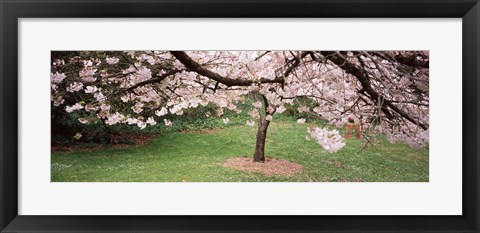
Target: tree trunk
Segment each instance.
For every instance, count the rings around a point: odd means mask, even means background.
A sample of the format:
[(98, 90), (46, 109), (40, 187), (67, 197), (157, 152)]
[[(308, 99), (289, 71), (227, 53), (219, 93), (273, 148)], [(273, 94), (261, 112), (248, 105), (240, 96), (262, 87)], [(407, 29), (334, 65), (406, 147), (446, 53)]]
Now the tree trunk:
[[(258, 125), (258, 129), (256, 137), (256, 144), (254, 156), (254, 162), (265, 162), (265, 145), (267, 133), (267, 130), (273, 115), (277, 109), (273, 109), (269, 107), (270, 105), (267, 98), (262, 94), (258, 93), (257, 94), (262, 97), (263, 101), (263, 109), (265, 112), (265, 118), (263, 118), (261, 112), (259, 112)], [(258, 97), (259, 96), (255, 95), (255, 100), (256, 102)]]
[(268, 126), (270, 122), (271, 121), (263, 120), (262, 124), (260, 125), (259, 125), (256, 138), (256, 144), (254, 156), (254, 162), (265, 162), (265, 144)]

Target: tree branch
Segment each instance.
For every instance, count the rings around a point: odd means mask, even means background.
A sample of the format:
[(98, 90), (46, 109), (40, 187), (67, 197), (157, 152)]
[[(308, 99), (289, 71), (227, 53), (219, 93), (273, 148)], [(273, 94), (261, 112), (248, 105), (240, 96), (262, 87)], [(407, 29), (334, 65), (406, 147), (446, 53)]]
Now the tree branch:
[[(227, 77), (222, 76), (203, 67), (188, 56), (185, 52), (179, 51), (171, 51), (170, 53), (178, 60), (190, 70), (195, 72), (206, 77), (221, 83), (229, 87), (234, 86), (249, 86), (253, 84), (253, 80), (238, 79), (234, 79)], [(259, 83), (279, 83), (283, 85), (284, 81), (283, 77), (276, 77), (273, 79), (269, 79), (261, 78)]]
[(155, 76), (155, 78), (152, 78), (148, 80), (138, 83), (126, 89), (123, 90), (125, 91), (131, 91), (138, 87), (153, 83), (160, 82), (162, 81), (166, 78), (181, 71), (182, 70), (171, 70), (159, 76)]
[(332, 51), (322, 51), (321, 54), (338, 66), (354, 76), (361, 82), (362, 88), (368, 95), (371, 100), (375, 102), (381, 98), (384, 100), (382, 104), (381, 109), (386, 115), (391, 114), (387, 108), (387, 106), (391, 109), (396, 112), (402, 117), (426, 130), (429, 128), (428, 124), (423, 123), (416, 120), (412, 117), (400, 109), (390, 101), (381, 96), (372, 88), (370, 80), (364, 73), (353, 64), (348, 61), (340, 56), (338, 56), (336, 52)]

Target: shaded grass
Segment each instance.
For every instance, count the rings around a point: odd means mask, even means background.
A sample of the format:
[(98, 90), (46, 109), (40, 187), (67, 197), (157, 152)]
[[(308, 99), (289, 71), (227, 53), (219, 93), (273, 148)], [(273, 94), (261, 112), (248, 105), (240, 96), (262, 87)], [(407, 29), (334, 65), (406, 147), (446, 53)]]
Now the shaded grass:
[(212, 131), (208, 133), (198, 132), (167, 132), (158, 137), (146, 146), (133, 146), (123, 149), (106, 148), (97, 151), (83, 152), (60, 152), (52, 154), (51, 178), (52, 182), (104, 182), (227, 182), (287, 181), (292, 182), (350, 181), (385, 182), (428, 182), (428, 148), (415, 149), (403, 144), (390, 144), (383, 137), (379, 136), (380, 143), (375, 148), (361, 149), (361, 141), (357, 139), (348, 139), (346, 147), (336, 153), (328, 153), (312, 140), (308, 141), (305, 137), (307, 128), (312, 124), (299, 125), (292, 121), (274, 121), (269, 128), (266, 146), (266, 155), (291, 161), (302, 165), (306, 168), (302, 172), (290, 177), (275, 176), (269, 177), (256, 173), (244, 172), (221, 166), (228, 158), (240, 156), (253, 156), (255, 141), (256, 127), (240, 126), (234, 126)]

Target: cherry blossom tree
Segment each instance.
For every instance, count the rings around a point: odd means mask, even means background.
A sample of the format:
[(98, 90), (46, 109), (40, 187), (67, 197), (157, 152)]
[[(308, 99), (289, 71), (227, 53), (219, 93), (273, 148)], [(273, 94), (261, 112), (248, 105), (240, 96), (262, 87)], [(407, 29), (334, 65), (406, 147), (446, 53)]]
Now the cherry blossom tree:
[[(264, 162), (267, 130), (276, 113), (285, 112), (287, 105), (300, 98), (310, 101), (314, 106), (304, 105), (297, 110), (322, 119), (330, 125), (341, 127), (346, 123), (348, 118), (353, 118), (372, 134), (385, 134), (390, 142), (405, 142), (413, 146), (422, 146), (428, 144), (429, 68), (429, 55), (427, 51), (125, 51), (109, 52), (71, 52), (64, 56), (52, 56), (51, 79), (51, 99), (53, 108), (59, 108), (68, 113), (75, 112), (82, 116), (77, 119), (84, 125), (100, 121), (105, 125), (125, 124), (135, 125), (141, 129), (161, 122), (167, 126), (175, 124), (169, 116), (183, 114), (186, 109), (215, 104), (219, 118), (225, 108), (239, 112), (238, 105), (245, 103), (247, 95), (253, 98), (253, 109), (248, 114), (252, 117), (245, 124), (257, 127), (254, 161)], [(328, 152), (336, 152), (346, 145), (337, 129), (313, 127), (308, 130), (309, 135)], [(298, 119), (299, 124), (305, 123), (305, 119)], [(226, 117), (224, 123), (230, 122)]]

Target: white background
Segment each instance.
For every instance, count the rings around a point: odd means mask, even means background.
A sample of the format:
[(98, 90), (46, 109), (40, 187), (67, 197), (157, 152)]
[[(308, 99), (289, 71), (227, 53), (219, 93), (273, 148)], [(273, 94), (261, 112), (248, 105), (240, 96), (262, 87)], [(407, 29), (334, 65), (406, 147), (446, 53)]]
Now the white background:
[[(462, 122), (461, 73), (461, 19), (248, 19), (42, 19), (21, 19), (19, 23), (19, 117), (19, 215), (104, 215), (241, 214), (254, 214), (377, 215), (461, 215), (461, 190)], [(338, 50), (430, 50), (430, 182), (420, 183), (50, 183), (50, 50), (174, 50)]]

